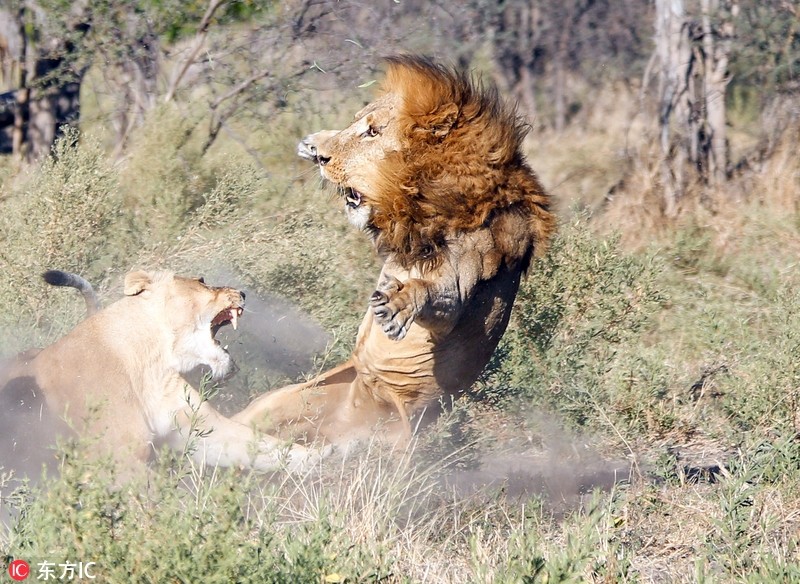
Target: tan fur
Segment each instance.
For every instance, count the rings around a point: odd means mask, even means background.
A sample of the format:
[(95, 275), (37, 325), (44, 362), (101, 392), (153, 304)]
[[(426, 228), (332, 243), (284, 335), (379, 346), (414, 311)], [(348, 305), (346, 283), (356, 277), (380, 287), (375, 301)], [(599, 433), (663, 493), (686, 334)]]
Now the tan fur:
[(484, 87), (464, 73), (450, 70), (421, 57), (389, 58), (386, 77), (377, 100), (359, 112), (351, 126), (339, 132), (327, 131), (308, 136), (298, 147), (298, 154), (319, 164), (321, 174), (345, 196), (345, 210), (352, 223), (369, 234), (385, 263), (358, 334), (352, 360), (316, 379), (261, 396), (236, 417), (238, 421), (291, 431), (301, 430), (340, 444), (369, 434), (377, 424), (383, 424), (382, 436), (393, 442), (409, 438), (412, 418), (426, 409), (435, 409), (441, 397), (455, 397), (469, 388), (484, 368), (505, 331), (521, 277), (534, 254), (544, 250), (554, 230), (555, 219), (549, 210), (549, 198), (521, 154), (520, 146), (527, 129), (511, 107), (500, 100), (494, 87)]
[(69, 427), (81, 434), (99, 437), (98, 444), (124, 463), (137, 459), (144, 461), (149, 457), (155, 444), (166, 443), (179, 450), (189, 447), (195, 460), (202, 463), (270, 470), (279, 467), (283, 459), (290, 468), (297, 468), (315, 456), (303, 446), (294, 445), (290, 449), (273, 437), (256, 436), (250, 428), (226, 418), (216, 411), (181, 375), (200, 365), (208, 366), (216, 379), (227, 375), (233, 366), (230, 356), (213, 338), (212, 328), (239, 318), (245, 295), (232, 288), (207, 286), (201, 280), (176, 276), (168, 272), (151, 273), (139, 271), (126, 275), (123, 298), (79, 323), (70, 333), (41, 351), (29, 351), (19, 356), (7, 372), (0, 390), (19, 392), (22, 383), (28, 393), (43, 398), (52, 417), (65, 420)]

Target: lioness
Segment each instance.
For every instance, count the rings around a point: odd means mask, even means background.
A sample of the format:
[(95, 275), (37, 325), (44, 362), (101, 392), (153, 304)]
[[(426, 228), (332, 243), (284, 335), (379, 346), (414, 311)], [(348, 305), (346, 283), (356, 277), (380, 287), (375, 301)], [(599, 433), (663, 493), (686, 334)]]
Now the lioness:
[(520, 281), (534, 254), (545, 249), (556, 225), (547, 194), (525, 161), (520, 146), (528, 129), (510, 105), (500, 100), (495, 87), (475, 82), (470, 76), (419, 57), (401, 56), (388, 59), (388, 70), (378, 99), (356, 114), (354, 122), (342, 131), (324, 131), (308, 136), (299, 145), (297, 154), (318, 164), (321, 174), (340, 193), (349, 222), (369, 235), (384, 264), (349, 361), (315, 379), (260, 396), (233, 419), (262, 427), (305, 432), (339, 444), (368, 435), (377, 424), (382, 424), (381, 436), (396, 443), (410, 438), (412, 418), (425, 409), (433, 410), (442, 397), (456, 397), (474, 382), (490, 358), (506, 328)]
[[(232, 367), (231, 357), (214, 338), (219, 328), (230, 323), (235, 329), (243, 310), (245, 294), (232, 288), (207, 286), (202, 279), (180, 277), (167, 272), (134, 271), (125, 277), (123, 298), (79, 323), (70, 333), (43, 350), (23, 352), (7, 370), (0, 391), (24, 403), (42, 396), (52, 419), (64, 419), (74, 431), (102, 437), (101, 444), (122, 461), (148, 459), (155, 444), (162, 442), (181, 450), (188, 445), (195, 461), (212, 465), (250, 467), (264, 471), (278, 468), (284, 459), (289, 469), (295, 469), (315, 458), (317, 453), (297, 444), (284, 448), (284, 443), (272, 437), (258, 436), (248, 427), (222, 416), (180, 376), (198, 366), (208, 366), (216, 379), (227, 375)], [(49, 273), (58, 285), (75, 285), (88, 298), (87, 292), (73, 280)]]

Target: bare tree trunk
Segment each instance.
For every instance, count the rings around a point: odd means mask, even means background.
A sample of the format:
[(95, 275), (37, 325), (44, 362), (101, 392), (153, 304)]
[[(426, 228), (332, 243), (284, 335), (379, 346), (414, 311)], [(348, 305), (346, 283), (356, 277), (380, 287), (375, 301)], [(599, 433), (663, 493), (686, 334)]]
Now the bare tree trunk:
[(554, 109), (554, 127), (557, 132), (562, 132), (566, 125), (566, 78), (565, 67), (563, 54), (560, 54), (560, 49), (555, 56), (553, 64), (553, 87)]
[(519, 81), (514, 92), (522, 104), (528, 118), (532, 120), (536, 119), (538, 112), (536, 101), (536, 96), (534, 75), (528, 67), (523, 67), (520, 72)]
[(533, 119), (537, 116), (536, 91), (537, 86), (536, 71), (541, 56), (537, 54), (541, 31), (541, 14), (539, 3), (531, 1), (508, 3), (501, 9), (497, 29), (494, 34), (494, 42), (496, 51), (495, 58), (498, 73), (497, 78), (498, 83), (517, 99), (528, 118)]
[(21, 161), (24, 156), (23, 147), (25, 142), (26, 126), (29, 115), (29, 103), (30, 93), (28, 87), (28, 65), (31, 60), (28, 55), (29, 49), (25, 27), (26, 14), (24, 4), (19, 9), (17, 16), (18, 32), (20, 43), (20, 54), (17, 58), (19, 71), (19, 88), (16, 94), (16, 103), (12, 133), (12, 154), (17, 161)]
[(530, 119), (535, 119), (538, 114), (538, 109), (536, 101), (536, 85), (535, 76), (533, 72), (536, 57), (534, 53), (535, 42), (538, 36), (539, 7), (532, 2), (525, 4), (522, 9), (521, 20), (524, 23), (522, 28), (525, 32), (526, 36), (531, 40), (528, 57), (522, 65), (519, 78), (519, 86), (517, 89), (517, 93), (520, 97)]
[[(732, 19), (720, 20), (717, 27), (712, 26), (712, 17), (720, 14), (719, 0), (701, 0), (704, 71), (704, 101), (706, 116), (707, 145), (705, 155), (708, 183), (713, 186), (718, 186), (726, 181), (727, 175), (727, 149), (725, 92), (729, 79), (727, 71), (734, 29)], [(739, 6), (733, 3), (731, 16), (735, 16)]]
[(659, 82), (661, 163), (662, 184), (664, 191), (664, 208), (667, 216), (674, 216), (691, 178), (695, 176), (711, 187), (720, 186), (727, 179), (727, 147), (725, 94), (729, 79), (727, 70), (733, 41), (734, 21), (739, 8), (734, 0), (700, 0), (698, 18), (691, 20), (684, 12), (683, 0), (656, 0), (656, 52), (660, 66)]
[(562, 16), (560, 20), (561, 29), (557, 36), (553, 60), (554, 76), (553, 83), (555, 115), (554, 126), (557, 131), (563, 131), (567, 122), (567, 95), (566, 78), (571, 40), (579, 26), (581, 20), (594, 4), (594, 0), (581, 0), (577, 2), (566, 2), (562, 4)]
[(52, 98), (40, 89), (33, 93), (29, 108), (30, 114), (27, 127), (27, 142), (28, 146), (26, 157), (29, 162), (35, 162), (46, 156), (55, 140), (57, 124), (55, 105)]
[[(659, 81), (659, 121), (661, 153), (662, 157), (661, 168), (662, 185), (664, 190), (664, 208), (666, 216), (676, 216), (678, 209), (678, 204), (686, 189), (687, 180), (688, 154), (692, 151), (691, 140), (696, 133), (692, 130), (693, 121), (692, 110), (692, 79), (694, 63), (688, 24), (684, 11), (683, 0), (656, 0), (656, 50), (660, 62)], [(672, 124), (676, 118), (678, 123)]]
[(55, 140), (61, 133), (61, 126), (78, 124), (80, 116), (80, 88), (84, 71), (70, 70), (70, 80), (58, 79), (58, 73), (62, 70), (66, 56), (74, 49), (68, 42), (65, 46), (59, 39), (51, 39), (48, 47), (34, 57), (35, 64), (29, 83), (29, 115), (25, 137), (27, 145), (26, 158), (28, 162), (36, 162), (47, 156)]
[[(11, 152), (17, 161), (35, 162), (47, 155), (63, 124), (74, 124), (79, 120), (80, 86), (85, 68), (76, 69), (69, 59), (75, 55), (77, 37), (53, 38), (44, 33), (38, 18), (35, 3), (22, 2), (14, 13), (0, 9), (0, 18), (3, 22), (0, 32), (0, 40), (8, 49), (6, 67), (18, 71), (18, 79), (10, 80), (13, 85), (13, 119), (5, 121), (6, 144), (10, 143)], [(78, 12), (70, 29), (70, 34), (83, 35), (88, 31), (89, 26)], [(79, 8), (84, 4), (79, 0), (71, 5)]]

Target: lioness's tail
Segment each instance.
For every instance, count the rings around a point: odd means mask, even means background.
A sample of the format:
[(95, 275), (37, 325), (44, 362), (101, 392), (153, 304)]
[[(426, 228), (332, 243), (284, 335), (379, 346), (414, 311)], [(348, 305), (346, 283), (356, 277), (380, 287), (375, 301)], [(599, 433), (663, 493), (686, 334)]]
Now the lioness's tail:
[(98, 299), (92, 285), (86, 280), (80, 276), (75, 274), (59, 270), (49, 270), (42, 274), (42, 278), (49, 284), (56, 286), (74, 287), (82, 294), (86, 305), (87, 317), (97, 312), (100, 308)]

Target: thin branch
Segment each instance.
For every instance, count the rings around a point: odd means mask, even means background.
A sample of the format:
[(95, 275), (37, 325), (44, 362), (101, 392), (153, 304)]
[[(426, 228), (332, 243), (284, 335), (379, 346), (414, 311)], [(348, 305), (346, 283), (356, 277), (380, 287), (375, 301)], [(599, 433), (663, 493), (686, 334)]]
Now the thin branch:
[(212, 110), (216, 110), (223, 102), (242, 93), (256, 82), (270, 75), (272, 69), (266, 69), (254, 74), (215, 100), (210, 106)]
[[(235, 99), (243, 95), (248, 88), (258, 81), (270, 75), (272, 69), (265, 69), (254, 74), (213, 101), (209, 106), (211, 113), (208, 136), (202, 148), (203, 156), (212, 145), (218, 136), (221, 128), (230, 134), (231, 130), (226, 127), (227, 120), (235, 114), (241, 107), (252, 99), (252, 95), (244, 97), (241, 101)], [(285, 80), (301, 78), (307, 70), (301, 70), (286, 78)], [(225, 102), (233, 98), (233, 102), (220, 111), (219, 107)]]
[(198, 31), (195, 38), (194, 45), (188, 56), (183, 62), (178, 72), (173, 78), (164, 100), (166, 103), (172, 100), (179, 84), (185, 75), (189, 68), (195, 61), (207, 38), (209, 26), (214, 14), (227, 0), (211, 0), (209, 5), (198, 27)]

